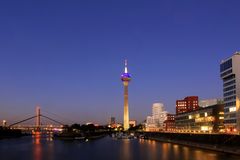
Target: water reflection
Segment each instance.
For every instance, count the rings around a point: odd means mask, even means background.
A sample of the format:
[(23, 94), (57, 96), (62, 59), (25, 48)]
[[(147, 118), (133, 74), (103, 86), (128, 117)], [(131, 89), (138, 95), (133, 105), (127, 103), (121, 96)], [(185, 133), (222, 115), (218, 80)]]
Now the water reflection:
[(142, 152), (151, 151), (144, 154), (146, 158), (146, 159), (150, 159), (153, 160), (158, 159), (163, 160), (174, 159), (195, 160), (219, 160), (219, 158), (217, 153), (205, 150), (203, 150), (195, 148), (191, 148), (189, 147), (176, 144), (159, 142), (151, 140), (147, 140), (139, 139), (139, 141), (138, 141)]
[(183, 150), (182, 154), (184, 155), (182, 155), (184, 158), (184, 160), (188, 160), (190, 155), (189, 154), (189, 147), (187, 147), (183, 146)]
[(203, 156), (202, 158), (203, 154), (202, 151), (198, 150), (197, 149), (194, 153), (196, 158), (196, 160), (202, 160)]
[(179, 156), (180, 152), (179, 151), (179, 147), (180, 149), (179, 145), (173, 144), (172, 147), (174, 156), (177, 156), (175, 157)]
[(129, 159), (130, 160), (131, 158), (130, 142), (130, 140), (128, 139), (123, 139), (123, 144), (122, 149), (123, 147), (123, 152), (121, 153), (122, 157), (122, 160), (128, 160)]
[(168, 159), (169, 151), (169, 147), (168, 143), (162, 143), (162, 150), (161, 155), (162, 153), (162, 159)]
[[(199, 160), (203, 160), (204, 152), (205, 151), (196, 149), (194, 152), (194, 157), (197, 157), (194, 159)], [(207, 156), (207, 160), (218, 160), (216, 158), (216, 154), (208, 153)]]
[(36, 132), (35, 136), (34, 134), (33, 137), (33, 159), (36, 160), (41, 160), (42, 158), (42, 151), (41, 140), (40, 142), (41, 138), (41, 132)]
[[(32, 151), (33, 157), (33, 159), (36, 160), (49, 159), (49, 158), (53, 159), (54, 155), (54, 147), (53, 138), (51, 134), (44, 134), (40, 132), (37, 131), (33, 133), (32, 140), (32, 144), (33, 153)], [(44, 154), (44, 152), (47, 152), (47, 154)]]
[(174, 160), (239, 160), (240, 156), (235, 156), (227, 154), (217, 152), (213, 152), (205, 150), (183, 146), (175, 144), (158, 142), (149, 140), (129, 140), (127, 139), (115, 140), (108, 137), (97, 140), (87, 142), (73, 141), (66, 141), (54, 139), (54, 140), (50, 137), (44, 137), (40, 135), (36, 135), (32, 137), (24, 137), (17, 139), (5, 140), (1, 140), (0, 146), (0, 150), (1, 160), (13, 160), (18, 159), (49, 160), (55, 159), (60, 160), (72, 159), (91, 160), (107, 159), (116, 160)]
[(148, 141), (148, 147), (150, 151), (151, 149), (150, 155), (149, 153), (149, 158), (151, 158), (153, 160), (157, 159), (157, 153), (158, 155), (156, 145), (156, 141), (152, 140), (148, 140), (147, 143)]

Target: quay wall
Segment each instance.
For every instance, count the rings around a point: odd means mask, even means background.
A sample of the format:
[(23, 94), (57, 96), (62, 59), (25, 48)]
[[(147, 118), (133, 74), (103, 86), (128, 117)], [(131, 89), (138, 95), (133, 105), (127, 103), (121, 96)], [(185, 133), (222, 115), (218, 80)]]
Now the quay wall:
[(194, 147), (211, 150), (228, 153), (240, 155), (240, 135), (222, 134), (203, 134), (183, 133), (173, 133), (153, 132), (144, 132), (145, 136), (150, 139), (159, 141), (172, 143), (189, 146)]

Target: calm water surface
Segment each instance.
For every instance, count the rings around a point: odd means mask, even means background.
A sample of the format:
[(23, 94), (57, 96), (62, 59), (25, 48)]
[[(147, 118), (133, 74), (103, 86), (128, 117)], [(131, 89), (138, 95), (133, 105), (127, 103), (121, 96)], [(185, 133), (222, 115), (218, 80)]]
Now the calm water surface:
[(50, 138), (41, 138), (23, 137), (21, 138), (0, 140), (0, 160), (77, 160), (75, 159), (84, 160), (151, 160), (240, 160), (240, 156), (235, 156), (226, 154), (188, 147), (167, 143), (162, 143), (154, 141), (148, 140), (140, 140), (136, 139), (132, 140), (116, 140), (109, 137), (102, 138), (102, 139), (85, 142), (76, 141), (72, 141), (54, 140)]

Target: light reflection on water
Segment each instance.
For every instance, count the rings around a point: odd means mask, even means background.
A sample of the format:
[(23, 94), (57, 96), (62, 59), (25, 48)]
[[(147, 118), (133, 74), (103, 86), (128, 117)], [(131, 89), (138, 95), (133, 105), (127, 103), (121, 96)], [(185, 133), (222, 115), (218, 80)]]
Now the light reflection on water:
[(123, 139), (122, 152), (120, 149), (120, 154), (122, 155), (122, 159), (131, 159), (131, 155), (130, 140), (128, 139)]
[(150, 140), (144, 140), (140, 139), (139, 142), (140, 145), (147, 145), (147, 147), (150, 151), (151, 149), (151, 154), (150, 158), (148, 155), (148, 159), (155, 160), (155, 159), (168, 160), (176, 159), (187, 160), (235, 160), (240, 159), (240, 157), (221, 153), (219, 152), (215, 152), (201, 149), (184, 146), (175, 144), (167, 143), (162, 143)]
[(40, 160), (44, 159), (43, 156), (43, 154), (45, 154), (43, 150), (43, 148), (46, 144), (44, 143), (47, 142), (47, 152), (48, 158), (53, 159), (54, 145), (52, 142), (53, 142), (53, 138), (50, 134), (50, 136), (47, 136), (43, 137), (40, 132), (36, 132), (36, 134), (32, 136), (32, 141), (33, 147), (32, 145), (33, 153), (32, 151), (33, 155), (33, 159), (36, 160)]
[(179, 149), (180, 148), (179, 145), (174, 144), (172, 145), (174, 156), (176, 157), (180, 154)]
[(41, 135), (39, 134), (36, 135), (32, 137), (33, 141), (33, 154), (34, 160), (41, 160), (42, 158), (42, 148), (40, 140), (41, 139)]
[(100, 159), (123, 160), (239, 160), (240, 157), (224, 154), (217, 152), (213, 152), (169, 143), (162, 143), (151, 140), (147, 140), (137, 139), (132, 140), (126, 139), (118, 140), (107, 137), (102, 139), (86, 142), (76, 141), (72, 141), (54, 140), (50, 137), (32, 136), (34, 137), (24, 137), (16, 139), (8, 139), (0, 141), (0, 159), (3, 160), (22, 159), (27, 160), (31, 159), (36, 160), (69, 160), (73, 159), (90, 160)]
[[(184, 160), (189, 160), (189, 149), (191, 148), (183, 146), (182, 150), (182, 154), (183, 156), (181, 157), (184, 157)], [(197, 157), (196, 156), (196, 158), (197, 158)]]

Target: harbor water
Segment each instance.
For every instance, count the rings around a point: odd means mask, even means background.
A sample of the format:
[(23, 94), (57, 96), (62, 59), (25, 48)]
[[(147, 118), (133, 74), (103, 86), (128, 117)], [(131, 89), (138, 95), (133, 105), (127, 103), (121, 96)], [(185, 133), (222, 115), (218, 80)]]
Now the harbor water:
[(76, 159), (83, 160), (141, 160), (239, 160), (240, 157), (228, 154), (195, 148), (188, 147), (169, 143), (164, 143), (151, 140), (137, 139), (114, 139), (110, 137), (106, 137), (99, 139), (86, 141), (72, 140), (63, 140), (53, 139), (49, 137), (34, 137), (29, 136), (25, 137), (9, 139), (4, 139), (0, 140), (0, 159), (3, 160), (78, 160)]

